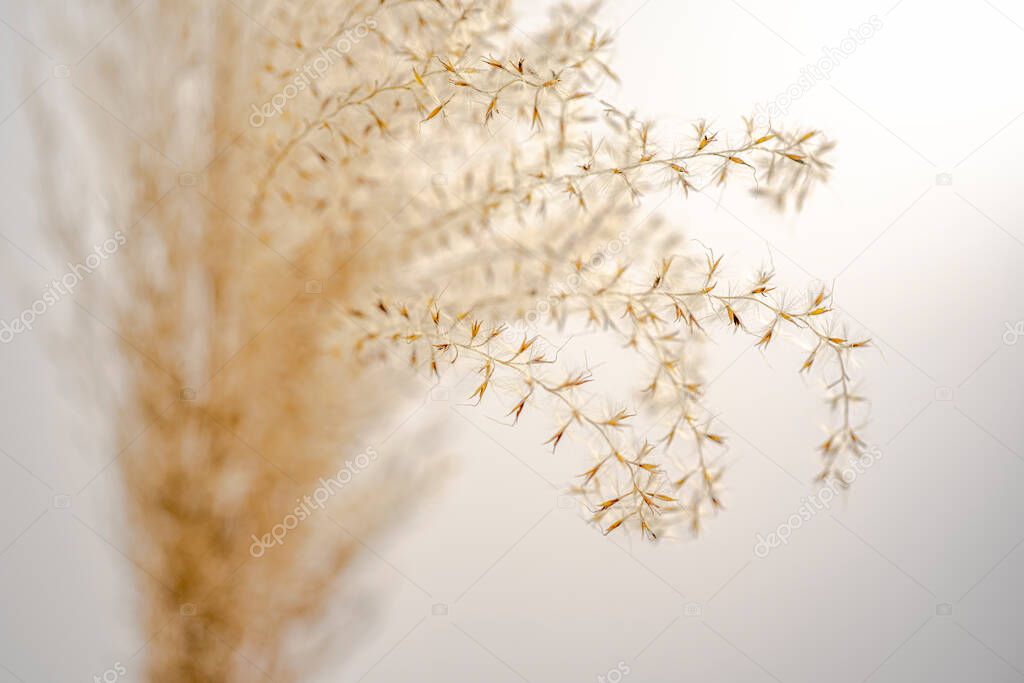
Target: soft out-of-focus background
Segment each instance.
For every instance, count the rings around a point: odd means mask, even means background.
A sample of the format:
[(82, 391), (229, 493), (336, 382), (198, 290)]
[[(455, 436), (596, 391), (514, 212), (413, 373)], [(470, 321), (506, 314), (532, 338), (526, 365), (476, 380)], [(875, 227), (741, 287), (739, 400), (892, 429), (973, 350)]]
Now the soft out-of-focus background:
[[(830, 282), (851, 329), (873, 338), (879, 350), (863, 355), (864, 391), (874, 399), (868, 438), (883, 457), (857, 479), (850, 494), (793, 528), (785, 545), (759, 553), (756, 536), (779, 530), (812, 494), (818, 426), (825, 416), (818, 386), (797, 375), (800, 353), (779, 346), (765, 355), (725, 336), (708, 350), (709, 400), (730, 435), (727, 508), (697, 541), (684, 537), (655, 546), (602, 536), (586, 526), (561, 492), (579, 462), (543, 448), (541, 419), (508, 430), (486, 411), (460, 406), (471, 386), (422, 387), (423, 405), (365, 443), (385, 455), (398, 434), (439, 416), (458, 467), (446, 487), (395, 533), (371, 540), (357, 577), (378, 602), (361, 640), (337, 652), (324, 681), (661, 681), (682, 678), (728, 681), (1024, 680), (1023, 502), (1019, 494), (1024, 466), (1019, 390), (1024, 374), (1024, 304), (1019, 293), (1024, 265), (1024, 202), (1018, 186), (1024, 135), (1024, 94), (1014, 79), (1024, 65), (1024, 6), (1007, 0), (881, 3), (622, 0), (605, 14), (616, 34), (620, 86), (608, 85), (609, 99), (663, 122), (656, 130), (665, 141), (700, 116), (728, 130), (763, 104), (777, 122), (822, 129), (838, 141), (835, 176), (798, 215), (779, 215), (735, 190), (660, 205), (682, 231), (727, 254), (727, 263), (741, 273), (770, 259), (784, 283)], [(34, 329), (0, 346), (0, 681), (139, 680), (148, 638), (134, 623), (135, 570), (118, 532), (117, 454), (89, 431), (90, 417), (70, 399), (80, 387), (48, 359), (77, 303), (65, 299), (40, 317)], [(0, 319), (9, 320), (38, 299), (60, 264), (39, 233), (31, 103), (89, 98), (90, 67), (101, 57), (104, 36), (147, 20), (144, 3), (128, 16), (88, 17), (94, 52), (72, 52), (54, 38), (45, 18), (83, 10), (77, 3), (0, 1), (0, 207)], [(543, 2), (522, 2), (517, 24), (526, 35), (544, 25)], [(109, 111), (111, 129), (132, 137), (131, 124)], [(628, 380), (641, 369), (604, 367)]]

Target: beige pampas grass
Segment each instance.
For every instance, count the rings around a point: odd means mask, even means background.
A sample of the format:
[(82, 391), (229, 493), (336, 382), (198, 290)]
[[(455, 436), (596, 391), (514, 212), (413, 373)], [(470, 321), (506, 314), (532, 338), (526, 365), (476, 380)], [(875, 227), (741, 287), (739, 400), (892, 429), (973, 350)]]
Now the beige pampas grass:
[[(263, 141), (241, 141), (254, 81), (251, 67), (266, 52), (251, 40), (260, 28), (232, 6), (175, 0), (149, 2), (98, 52), (105, 83), (90, 83), (88, 97), (113, 107), (139, 137), (127, 150), (104, 131), (105, 112), (94, 113), (77, 151), (55, 150), (51, 177), (83, 183), (66, 189), (62, 204), (54, 206), (53, 224), (69, 256), (85, 252), (92, 239), (81, 216), (100, 214), (94, 223), (124, 227), (125, 243), (96, 276), (97, 295), (88, 308), (116, 334), (117, 348), (98, 348), (117, 357), (114, 375), (121, 384), (107, 413), (122, 453), (116, 461), (126, 495), (130, 556), (142, 570), (139, 585), (144, 591), (147, 681), (295, 680), (315, 661), (318, 619), (330, 608), (339, 578), (361, 548), (362, 539), (400, 515), (397, 499), (418, 474), (381, 461), (369, 440), (374, 423), (403, 399), (378, 387), (381, 379), (360, 371), (355, 357), (337, 352), (336, 305), (322, 291), (325, 282), (333, 299), (344, 302), (369, 264), (348, 264), (355, 249), (333, 238), (339, 225), (299, 214), (273, 226), (285, 234), (268, 235), (271, 221), (243, 224), (259, 173), (265, 166)], [(100, 174), (95, 192), (67, 160), (81, 168), (92, 164)], [(82, 118), (96, 111), (86, 104), (77, 110)]]
[[(528, 40), (513, 26), (513, 4), (499, 0), (315, 0), (228, 2), (152, 0), (136, 10), (114, 2), (132, 24), (100, 49), (103, 81), (91, 83), (89, 97), (115, 103), (138, 141), (121, 155), (88, 128), (79, 156), (104, 170), (89, 196), (65, 187), (66, 212), (53, 221), (70, 253), (89, 242), (70, 217), (88, 214), (102, 224), (131, 226), (102, 287), (123, 387), (108, 415), (125, 453), (117, 461), (125, 489), (134, 557), (153, 581), (145, 580), (150, 681), (300, 680), (312, 661), (303, 650), (365, 536), (389, 523), (427, 489), (412, 458), (377, 463), (366, 434), (402, 401), (401, 372), (367, 369), (367, 361), (388, 360), (434, 382), (459, 369), (478, 374), (468, 402), (499, 402), (510, 423), (541, 406), (555, 417), (548, 443), (554, 450), (575, 440), (588, 459), (573, 487), (604, 531), (630, 527), (651, 538), (681, 519), (697, 530), (702, 517), (719, 509), (722, 469), (713, 450), (726, 438), (712, 428), (696, 353), (705, 334), (724, 329), (747, 334), (764, 349), (781, 336), (798, 336), (813, 348), (805, 369), (824, 367), (842, 420), (824, 447), (824, 478), (861, 453), (848, 356), (863, 344), (836, 330), (824, 289), (805, 298), (777, 296), (771, 271), (725, 280), (721, 257), (680, 239), (674, 226), (639, 220), (637, 210), (648, 194), (743, 183), (782, 206), (827, 176), (829, 141), (815, 130), (783, 131), (744, 122), (731, 134), (699, 121), (690, 134), (663, 139), (656, 126), (594, 94), (612, 73), (596, 4), (556, 8), (543, 35)], [(577, 350), (550, 345), (541, 334), (560, 326), (595, 327), (622, 340), (624, 359), (650, 367), (651, 375), (604, 412), (587, 404), (592, 372)], [(332, 491), (323, 511), (306, 500), (356, 454), (359, 475)], [(657, 441), (646, 440), (631, 425), (660, 421), (666, 429)]]

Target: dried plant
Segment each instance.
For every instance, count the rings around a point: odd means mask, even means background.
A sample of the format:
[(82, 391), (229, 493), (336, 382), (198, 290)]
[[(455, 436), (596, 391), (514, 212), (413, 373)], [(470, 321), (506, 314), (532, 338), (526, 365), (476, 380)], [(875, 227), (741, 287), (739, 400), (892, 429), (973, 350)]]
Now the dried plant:
[[(329, 480), (330, 500), (313, 510), (307, 499), (344, 467), (344, 463), (374, 445), (375, 428), (409, 403), (399, 393), (382, 391), (390, 375), (360, 370), (358, 359), (338, 352), (333, 302), (308, 285), (332, 271), (331, 297), (344, 301), (370, 266), (353, 263), (340, 270), (355, 249), (332, 241), (336, 225), (295, 215), (280, 249), (254, 236), (269, 222), (244, 225), (239, 207), (251, 202), (264, 147), (241, 142), (251, 95), (248, 64), (263, 50), (246, 42), (256, 26), (237, 11), (199, 1), (163, 0), (143, 6), (125, 31), (113, 34), (93, 56), (105, 81), (65, 103), (76, 115), (44, 110), (40, 133), (48, 188), (56, 188), (61, 200), (47, 205), (53, 232), (66, 256), (77, 260), (122, 226), (126, 242), (77, 294), (83, 320), (70, 342), (100, 367), (90, 385), (107, 387), (95, 400), (119, 453), (108, 465), (118, 472), (125, 496), (126, 539), (115, 543), (139, 568), (148, 681), (298, 680), (335, 644), (339, 628), (365, 629), (364, 599), (343, 578), (371, 535), (392, 523), (409, 507), (398, 504), (415, 488), (420, 499), (437, 473), (423, 470), (428, 464), (389, 452), (342, 488)], [(315, 626), (336, 611), (338, 594), (346, 606), (344, 620), (325, 634)], [(256, 541), (286, 522), (287, 538), (259, 548)], [(111, 131), (111, 110), (131, 125), (132, 137), (119, 124)], [(301, 527), (287, 522), (305, 505)]]
[[(470, 400), (481, 402), (501, 383), (513, 422), (536, 402), (548, 400), (563, 412), (548, 442), (554, 449), (568, 436), (579, 436), (596, 456), (575, 487), (607, 532), (631, 521), (651, 539), (669, 522), (684, 517), (696, 531), (704, 514), (721, 506), (718, 459), (711, 450), (725, 438), (710, 429), (694, 347), (716, 322), (753, 336), (755, 345), (766, 349), (776, 337), (791, 334), (812, 347), (802, 370), (823, 369), (842, 419), (823, 446), (822, 478), (840, 477), (847, 458), (857, 458), (863, 447), (851, 410), (860, 399), (851, 386), (849, 353), (870, 343), (836, 331), (826, 290), (817, 290), (805, 301), (777, 295), (770, 270), (758, 273), (751, 282), (721, 280), (721, 260), (685, 243), (668, 259), (656, 228), (622, 231), (646, 194), (676, 190), (685, 194), (741, 180), (782, 209), (791, 200), (801, 206), (815, 182), (827, 178), (830, 142), (816, 131), (757, 130), (749, 119), (732, 138), (698, 121), (691, 136), (670, 147), (655, 141), (654, 125), (599, 99), (593, 88), (611, 73), (604, 56), (610, 40), (594, 23), (597, 5), (557, 8), (544, 36), (520, 41), (500, 2), (452, 6), (382, 5), (377, 29), (361, 48), (349, 79), (303, 94), (309, 114), (292, 123), (286, 115), (269, 134), (280, 138), (266, 178), (295, 174), (315, 183), (352, 169), (357, 183), (412, 198), (373, 223), (386, 226), (384, 238), (368, 237), (372, 260), (402, 260), (406, 277), (372, 281), (368, 302), (347, 312), (360, 353), (406, 357), (413, 367), (436, 378), (460, 363), (480, 374)], [(627, 348), (653, 367), (653, 375), (628, 406), (600, 414), (587, 409), (583, 387), (592, 380), (590, 370), (567, 372), (528, 320), (541, 300), (551, 323), (597, 326), (621, 335)], [(295, 196), (258, 191), (253, 212), (290, 210)], [(671, 416), (663, 438), (651, 444), (629, 425)], [(609, 244), (630, 243), (617, 264), (609, 257)], [(397, 64), (393, 71), (368, 72), (370, 64)], [(443, 26), (432, 43), (424, 26)]]
[[(829, 140), (816, 131), (759, 130), (747, 120), (732, 135), (699, 121), (687, 138), (663, 141), (655, 125), (600, 99), (600, 84), (615, 77), (607, 62), (611, 36), (598, 28), (599, 4), (557, 7), (542, 35), (526, 39), (511, 21), (512, 4), (504, 0), (271, 0), (235, 4), (158, 0), (147, 9), (153, 20), (104, 50), (111, 99), (129, 98), (141, 144), (123, 157), (103, 154), (106, 165), (131, 162), (123, 184), (103, 186), (112, 219), (142, 216), (104, 292), (120, 347), (125, 390), (118, 398), (115, 429), (129, 449), (120, 461), (140, 562), (157, 582), (148, 596), (148, 625), (156, 635), (149, 680), (246, 680), (253, 666), (278, 681), (299, 676), (293, 637), (315, 621), (360, 543), (331, 525), (290, 538), (287, 546), (253, 562), (247, 547), (359, 444), (369, 426), (395, 406), (401, 391), (363, 367), (366, 357), (394, 359), (433, 381), (459, 368), (479, 374), (470, 402), (503, 401), (511, 423), (543, 402), (553, 407), (552, 451), (575, 440), (594, 457), (573, 486), (604, 530), (633, 526), (651, 539), (680, 519), (699, 529), (701, 517), (721, 506), (720, 434), (704, 406), (699, 349), (704, 336), (731, 329), (765, 349), (787, 335), (811, 346), (804, 370), (824, 373), (840, 421), (823, 446), (823, 477), (835, 477), (862, 449), (851, 370), (851, 352), (868, 344), (838, 331), (825, 289), (804, 298), (780, 294), (768, 269), (748, 280), (724, 278), (722, 258), (675, 237), (678, 231), (635, 216), (646, 196), (742, 183), (780, 208), (801, 203), (828, 171)], [(592, 367), (568, 360), (580, 344), (552, 348), (541, 332), (557, 325), (599, 328), (624, 340), (623, 363), (645, 363), (652, 371), (632, 397), (604, 413), (588, 406)], [(335, 501), (335, 517), (362, 536), (395, 518), (398, 497), (418, 480), (405, 461), (387, 471), (388, 487), (357, 486)], [(161, 155), (175, 149), (196, 165), (196, 189), (177, 189)], [(631, 425), (668, 420), (659, 438), (649, 442)], [(56, 222), (71, 251), (83, 242), (65, 216)], [(197, 604), (195, 619), (178, 617), (181, 603)], [(178, 400), (182, 387), (194, 387), (196, 400)]]

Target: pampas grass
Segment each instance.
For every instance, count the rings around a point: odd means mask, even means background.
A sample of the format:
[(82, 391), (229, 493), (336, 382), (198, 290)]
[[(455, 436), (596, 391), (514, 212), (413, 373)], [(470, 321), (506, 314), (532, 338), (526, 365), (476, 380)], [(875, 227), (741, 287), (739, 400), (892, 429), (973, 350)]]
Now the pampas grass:
[[(604, 531), (633, 528), (652, 539), (681, 519), (698, 530), (701, 518), (721, 506), (715, 447), (723, 441), (705, 409), (697, 350), (704, 335), (717, 329), (746, 333), (763, 349), (781, 335), (804, 338), (813, 349), (805, 369), (823, 368), (841, 419), (824, 447), (823, 477), (833, 477), (861, 451), (848, 356), (864, 343), (836, 330), (824, 289), (806, 298), (777, 296), (771, 271), (727, 281), (719, 257), (681, 239), (671, 224), (637, 224), (636, 213), (647, 195), (743, 184), (780, 206), (804, 202), (814, 184), (827, 176), (828, 138), (813, 130), (783, 131), (741, 122), (731, 134), (698, 121), (690, 134), (665, 139), (654, 124), (597, 97), (601, 82), (615, 77), (607, 59), (611, 38), (599, 28), (597, 4), (557, 7), (543, 35), (525, 40), (512, 22), (513, 6), (501, 0), (324, 0), (211, 3), (194, 0), (153, 0), (99, 52), (105, 81), (89, 97), (117, 103), (137, 139), (133, 149), (118, 155), (87, 124), (78, 150), (54, 150), (53, 157), (99, 168), (92, 193), (69, 185), (51, 223), (69, 254), (88, 242), (75, 215), (97, 216), (96, 223), (137, 220), (103, 281), (103, 316), (115, 333), (119, 386), (107, 416), (124, 453), (117, 462), (126, 495), (133, 556), (152, 580), (144, 580), (149, 681), (298, 680), (313, 666), (308, 642), (366, 536), (391, 524), (432, 477), (408, 456), (365, 468), (326, 507), (260, 553), (252, 547), (366, 444), (367, 433), (401, 404), (410, 371), (436, 382), (457, 366), (479, 374), (470, 402), (499, 401), (510, 423), (543, 403), (554, 417), (551, 448), (574, 441), (588, 462), (573, 487)], [(602, 412), (586, 407), (591, 368), (538, 336), (541, 324), (599, 328), (623, 340), (623, 356), (650, 366), (651, 374), (621, 406)], [(657, 444), (630, 430), (638, 415), (668, 420)], [(367, 361), (382, 361), (394, 370), (368, 371)]]
[[(353, 249), (331, 241), (332, 225), (295, 218), (280, 249), (234, 218), (250, 200), (264, 148), (238, 140), (252, 83), (248, 70), (253, 22), (236, 11), (178, 0), (150, 3), (130, 32), (103, 50), (108, 90), (90, 96), (116, 102), (142, 140), (119, 156), (112, 142), (90, 136), (77, 151), (53, 150), (55, 160), (95, 165), (104, 178), (98, 196), (79, 186), (65, 188), (65, 205), (54, 205), (53, 225), (68, 254), (79, 254), (91, 238), (83, 228), (82, 213), (102, 213), (99, 223), (135, 216), (139, 221), (126, 231), (127, 243), (105, 268), (92, 311), (116, 333), (117, 346), (98, 349), (119, 359), (110, 378), (122, 383), (106, 416), (124, 453), (116, 460), (127, 502), (129, 554), (142, 569), (139, 585), (144, 592), (144, 632), (153, 638), (146, 651), (149, 681), (295, 680), (314, 660), (314, 625), (330, 605), (340, 577), (361, 548), (361, 539), (396, 519), (396, 498), (417, 476), (414, 466), (395, 477), (396, 464), (374, 465), (277, 545), (253, 551), (254, 539), (263, 537), (367, 445), (372, 428), (401, 398), (378, 389), (380, 379), (359, 371), (357, 360), (334, 351), (333, 305), (312, 285), (352, 256)], [(331, 296), (343, 301), (356, 287), (361, 274), (355, 264), (331, 278)], [(55, 178), (81, 177), (57, 163), (49, 172)], [(182, 160), (176, 174), (167, 158)]]

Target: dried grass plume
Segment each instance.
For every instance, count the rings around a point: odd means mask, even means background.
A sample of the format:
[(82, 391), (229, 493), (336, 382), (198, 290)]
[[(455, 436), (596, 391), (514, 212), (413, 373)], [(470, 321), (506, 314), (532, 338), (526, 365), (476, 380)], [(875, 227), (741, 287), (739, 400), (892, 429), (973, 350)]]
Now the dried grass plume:
[[(828, 173), (829, 139), (817, 130), (762, 129), (743, 119), (730, 131), (698, 121), (687, 134), (671, 137), (627, 108), (601, 99), (600, 84), (615, 77), (608, 60), (612, 37), (600, 28), (598, 3), (559, 6), (540, 35), (528, 39), (514, 27), (515, 4), (502, 0), (258, 0), (231, 2), (152, 0), (137, 9), (112, 0), (131, 30), (118, 31), (95, 53), (104, 82), (91, 84), (88, 96), (130, 123), (132, 143), (112, 146), (100, 131), (110, 112), (90, 108), (76, 149), (53, 150), (55, 177), (66, 162), (95, 169), (85, 188), (67, 186), (51, 223), (68, 253), (79, 253), (101, 230), (124, 226), (128, 241), (104, 275), (98, 312), (114, 334), (119, 382), (108, 417), (123, 453), (116, 461), (126, 492), (133, 556), (144, 569), (150, 681), (301, 680), (309, 665), (307, 633), (322, 619), (364, 536), (392, 522), (406, 509), (404, 492), (424, 488), (418, 454), (393, 455), (332, 498), (325, 513), (289, 532), (286, 542), (255, 558), (250, 547), (346, 460), (366, 448), (365, 435), (402, 400), (401, 380), (437, 382), (454, 373), (477, 373), (469, 402), (495, 404), (510, 424), (539, 409), (554, 416), (547, 444), (560, 454), (569, 444), (581, 461), (580, 476), (569, 485), (605, 532), (630, 529), (651, 539), (679, 524), (695, 529), (722, 505), (719, 447), (725, 439), (706, 408), (699, 350), (706, 336), (734, 332), (766, 351), (788, 336), (809, 348), (802, 371), (822, 373), (836, 411), (836, 423), (822, 446), (821, 478), (835, 477), (865, 450), (850, 357), (870, 342), (842, 332), (825, 289), (786, 295), (769, 268), (729, 278), (723, 257), (684, 239), (671, 221), (638, 221), (636, 214), (651, 195), (742, 185), (779, 207), (802, 204)], [(648, 369), (631, 394), (611, 396), (605, 411), (588, 402), (594, 376), (581, 341), (555, 347), (545, 336), (556, 329), (596, 329), (621, 341), (621, 363)], [(658, 439), (641, 436), (658, 424)]]

